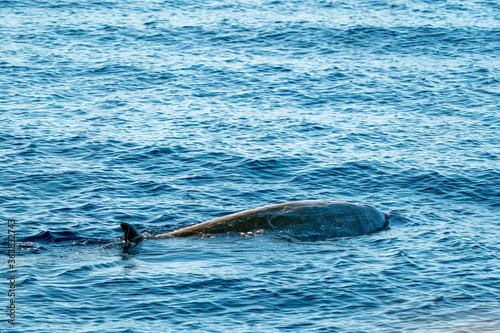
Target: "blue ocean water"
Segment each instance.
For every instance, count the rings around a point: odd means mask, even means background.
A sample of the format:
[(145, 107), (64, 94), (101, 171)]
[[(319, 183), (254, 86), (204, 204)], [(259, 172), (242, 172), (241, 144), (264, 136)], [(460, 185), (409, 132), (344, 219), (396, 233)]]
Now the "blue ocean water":
[[(1, 286), (1, 332), (223, 332), (500, 332), (500, 1), (475, 0), (231, 1), (24, 0), (0, 1), (0, 208), (3, 282)], [(124, 249), (120, 222), (134, 223), (141, 231), (156, 234), (245, 209), (287, 201), (312, 199), (349, 201), (369, 204), (400, 217), (391, 221), (390, 229), (370, 235), (313, 241), (287, 240), (268, 234), (259, 236), (229, 235), (146, 241), (136, 249)], [(16, 219), (16, 326), (8, 324), (7, 220)]]

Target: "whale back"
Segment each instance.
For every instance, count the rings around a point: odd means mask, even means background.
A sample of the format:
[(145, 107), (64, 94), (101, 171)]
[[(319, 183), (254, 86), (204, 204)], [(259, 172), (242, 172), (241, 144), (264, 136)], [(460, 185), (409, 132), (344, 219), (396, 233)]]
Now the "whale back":
[(388, 225), (388, 215), (371, 206), (346, 202), (328, 201), (298, 201), (261, 207), (228, 215), (166, 234), (158, 235), (159, 238), (168, 237), (180, 237), (198, 234), (211, 234), (233, 232), (248, 232), (258, 230), (272, 230), (283, 231), (295, 234), (320, 234), (330, 237), (353, 236), (366, 234), (381, 230)]
[(271, 214), (271, 222), (274, 230), (286, 230), (296, 234), (322, 234), (330, 237), (355, 236), (372, 233), (381, 230), (386, 227), (387, 215), (375, 208), (367, 205), (354, 204), (346, 202), (333, 202), (309, 201), (296, 204), (288, 205), (280, 209), (273, 210)]

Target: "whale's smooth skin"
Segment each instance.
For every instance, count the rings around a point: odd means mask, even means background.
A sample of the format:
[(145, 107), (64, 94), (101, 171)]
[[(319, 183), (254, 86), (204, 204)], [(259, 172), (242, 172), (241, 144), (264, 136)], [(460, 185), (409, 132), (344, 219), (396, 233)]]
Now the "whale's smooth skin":
[[(295, 234), (320, 233), (331, 237), (354, 236), (367, 234), (382, 230), (388, 227), (390, 215), (368, 205), (336, 201), (325, 201), (309, 200), (283, 203), (265, 206), (228, 215), (171, 232), (150, 237), (155, 239), (164, 238), (182, 237), (207, 234), (217, 234), (231, 232), (239, 232), (244, 233), (259, 230), (269, 230), (290, 231)], [(144, 238), (135, 227), (127, 223), (121, 223), (126, 241), (138, 242)]]

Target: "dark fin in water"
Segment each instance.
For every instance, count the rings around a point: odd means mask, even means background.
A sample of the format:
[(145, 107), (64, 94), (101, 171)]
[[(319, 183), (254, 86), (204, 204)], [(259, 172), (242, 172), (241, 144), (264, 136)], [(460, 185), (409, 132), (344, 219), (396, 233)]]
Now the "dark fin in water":
[(127, 242), (133, 242), (138, 243), (142, 241), (143, 237), (139, 231), (132, 225), (124, 222), (120, 224), (123, 230), (124, 234), (124, 240)]

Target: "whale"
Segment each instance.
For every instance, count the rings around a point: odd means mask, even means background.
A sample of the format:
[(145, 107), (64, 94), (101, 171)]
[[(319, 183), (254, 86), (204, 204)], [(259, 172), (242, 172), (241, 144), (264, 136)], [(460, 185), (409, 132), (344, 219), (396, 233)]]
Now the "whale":
[(390, 213), (383, 212), (372, 206), (364, 204), (334, 201), (306, 200), (274, 204), (247, 210), (220, 217), (204, 222), (166, 233), (150, 236), (143, 235), (131, 224), (123, 222), (120, 224), (124, 234), (124, 241), (128, 243), (138, 243), (147, 238), (156, 239), (183, 237), (198, 235), (222, 234), (234, 232), (239, 234), (264, 230), (287, 232), (294, 234), (321, 234), (332, 238), (348, 236), (358, 236), (377, 232), (388, 228)]

